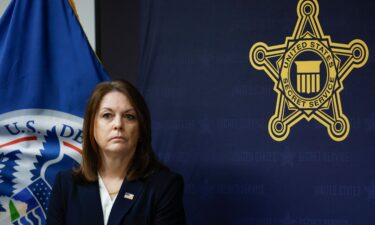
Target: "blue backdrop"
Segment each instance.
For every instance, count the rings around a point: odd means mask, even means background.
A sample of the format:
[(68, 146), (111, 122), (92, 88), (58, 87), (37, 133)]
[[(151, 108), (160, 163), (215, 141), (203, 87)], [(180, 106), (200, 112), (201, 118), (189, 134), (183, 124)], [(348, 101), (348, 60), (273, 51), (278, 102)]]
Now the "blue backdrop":
[[(150, 106), (153, 122), (153, 141), (155, 149), (162, 161), (185, 177), (185, 202), (188, 224), (195, 225), (219, 224), (248, 225), (375, 225), (375, 103), (375, 66), (374, 62), (375, 42), (375, 2), (368, 0), (297, 1), (251, 0), (141, 0), (141, 30), (140, 77), (138, 83)], [(261, 41), (270, 47), (284, 45), (287, 37), (312, 40), (323, 39), (330, 35), (330, 41), (323, 50), (299, 50), (299, 59), (314, 58), (327, 63), (320, 66), (322, 80), (320, 84), (323, 92), (328, 76), (333, 77), (336, 95), (324, 99), (329, 105), (326, 113), (343, 113), (351, 126), (346, 126), (344, 134), (335, 139), (329, 133), (322, 120), (317, 120), (320, 106), (310, 111), (289, 99), (290, 105), (284, 111), (294, 110), (306, 116), (290, 127), (290, 134), (280, 139), (273, 138), (268, 128), (269, 121), (275, 112), (279, 97), (287, 87), (282, 84), (277, 86), (266, 71), (251, 64), (249, 60), (250, 48)], [(324, 37), (315, 34), (310, 22), (305, 28), (312, 36), (294, 35), (298, 19), (297, 8), (307, 2), (313, 4), (304, 10), (306, 14), (318, 12), (317, 19)], [(287, 72), (290, 80), (299, 71), (292, 66)], [(366, 44), (360, 45), (349, 45), (354, 39), (360, 39)], [(336, 123), (332, 129), (342, 129), (345, 123)], [(279, 63), (275, 75), (281, 76), (282, 70)], [(347, 47), (343, 54), (336, 54), (340, 47)], [(299, 94), (306, 99), (312, 98), (310, 94)], [(259, 54), (257, 59), (265, 58), (265, 54)], [(333, 101), (337, 105), (336, 111), (332, 109)], [(329, 71), (329, 61), (335, 64)], [(278, 65), (269, 58), (270, 65)], [(282, 64), (287, 59), (279, 56)], [(285, 44), (283, 52), (289, 51)], [(330, 52), (325, 55), (324, 49)]]

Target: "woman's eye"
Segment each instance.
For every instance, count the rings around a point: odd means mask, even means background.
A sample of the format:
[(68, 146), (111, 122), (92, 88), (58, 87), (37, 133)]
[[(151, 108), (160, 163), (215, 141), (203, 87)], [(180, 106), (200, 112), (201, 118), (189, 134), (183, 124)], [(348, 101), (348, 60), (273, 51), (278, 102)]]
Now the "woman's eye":
[(111, 117), (111, 114), (109, 113), (105, 113), (101, 116), (106, 119), (107, 119)]
[(129, 114), (125, 114), (124, 117), (129, 120), (135, 120), (136, 119), (135, 115)]

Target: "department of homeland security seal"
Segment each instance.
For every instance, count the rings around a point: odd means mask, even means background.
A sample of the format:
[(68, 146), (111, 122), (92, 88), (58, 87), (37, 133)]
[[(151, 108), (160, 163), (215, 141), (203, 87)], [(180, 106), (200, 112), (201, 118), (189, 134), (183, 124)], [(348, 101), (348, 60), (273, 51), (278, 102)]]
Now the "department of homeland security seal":
[(10, 112), (0, 115), (0, 224), (45, 224), (46, 217), (46, 213), (48, 209), (48, 204), (55, 176), (58, 171), (72, 168), (80, 163), (81, 159), (82, 129), (82, 118), (65, 113), (56, 111), (41, 109), (32, 109), (28, 110), (21, 110)]
[(317, 0), (300, 0), (297, 8), (298, 20), (292, 36), (287, 38), (284, 44), (269, 47), (265, 43), (259, 42), (253, 45), (250, 50), (249, 57), (251, 65), (258, 70), (264, 70), (275, 83), (274, 89), (278, 94), (275, 113), (271, 118), (268, 125), (269, 134), (275, 141), (282, 141), (286, 139), (292, 126), (304, 118), (308, 121), (315, 119), (326, 127), (331, 138), (336, 141), (342, 141), (348, 136), (350, 128), (349, 121), (342, 111), (340, 93), (343, 89), (343, 81), (354, 68), (360, 68), (366, 64), (369, 53), (367, 45), (361, 40), (354, 40), (348, 44), (333, 43), (330, 36), (324, 34), (318, 19), (319, 7)]

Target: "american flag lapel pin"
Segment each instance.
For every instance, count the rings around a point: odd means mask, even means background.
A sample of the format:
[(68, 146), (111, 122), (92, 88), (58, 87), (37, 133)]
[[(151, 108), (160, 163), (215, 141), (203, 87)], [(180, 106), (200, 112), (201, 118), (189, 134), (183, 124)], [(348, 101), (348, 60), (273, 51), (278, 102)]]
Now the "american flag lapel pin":
[(134, 194), (127, 192), (126, 192), (124, 196), (125, 199), (133, 200), (134, 196)]

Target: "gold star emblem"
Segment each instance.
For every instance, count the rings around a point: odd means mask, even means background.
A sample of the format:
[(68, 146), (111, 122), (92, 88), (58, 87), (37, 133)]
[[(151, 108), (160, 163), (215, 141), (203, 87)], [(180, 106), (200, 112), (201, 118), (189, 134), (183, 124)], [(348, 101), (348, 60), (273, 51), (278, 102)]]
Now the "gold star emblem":
[(272, 46), (259, 42), (252, 46), (249, 53), (250, 64), (257, 70), (264, 70), (269, 77), (275, 82), (274, 89), (278, 94), (275, 113), (270, 119), (268, 129), (270, 136), (277, 141), (283, 141), (288, 137), (291, 128), (303, 118), (310, 122), (313, 118), (326, 127), (329, 135), (334, 141), (342, 141), (348, 136), (350, 129), (350, 124), (347, 117), (343, 114), (340, 93), (344, 89), (343, 84), (344, 80), (354, 68), (360, 68), (366, 64), (369, 52), (366, 44), (361, 40), (356, 39), (347, 44), (332, 43), (330, 36), (324, 34), (318, 19), (319, 7), (317, 0), (300, 0), (297, 7), (298, 20), (292, 36), (287, 38), (284, 44)]

